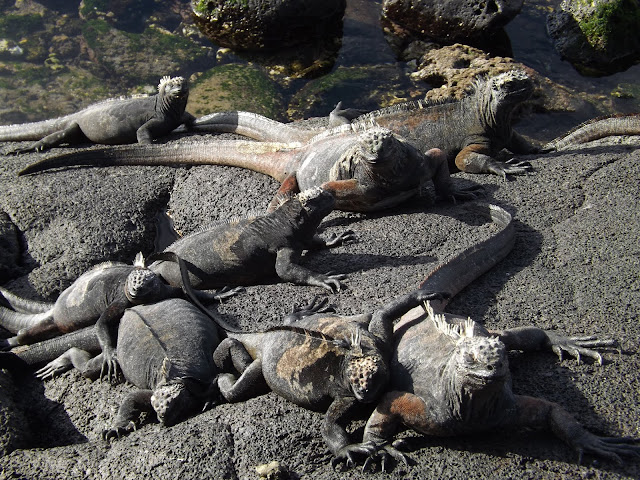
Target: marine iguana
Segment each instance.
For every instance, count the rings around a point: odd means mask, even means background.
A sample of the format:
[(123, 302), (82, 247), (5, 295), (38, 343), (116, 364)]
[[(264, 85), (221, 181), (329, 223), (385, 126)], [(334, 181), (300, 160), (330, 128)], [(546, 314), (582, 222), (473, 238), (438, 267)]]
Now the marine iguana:
[(393, 300), (372, 314), (345, 316), (329, 313), (322, 302), (314, 302), (288, 316), (282, 327), (275, 327), (259, 333), (229, 333), (214, 352), (214, 361), (222, 372), (236, 371), (240, 376), (231, 373), (221, 373), (218, 378), (218, 387), (225, 400), (231, 403), (239, 402), (271, 391), (300, 406), (317, 411), (326, 411), (322, 429), (322, 436), (333, 453), (338, 454), (340, 447), (348, 443), (347, 433), (338, 423), (339, 419), (358, 402), (371, 403), (379, 397), (388, 382), (389, 374), (387, 367), (394, 319), (427, 299), (441, 298), (441, 294), (420, 290)]
[(181, 77), (164, 77), (159, 82), (157, 95), (145, 97), (119, 98), (102, 101), (89, 106), (75, 113), (53, 119), (30, 123), (0, 126), (0, 142), (12, 141), (39, 140), (28, 147), (16, 149), (9, 153), (20, 153), (43, 150), (63, 144), (75, 144), (89, 141), (97, 144), (150, 143), (154, 139), (168, 134), (182, 123), (188, 127), (196, 119), (185, 110), (189, 92), (187, 80)]
[[(124, 379), (140, 389), (125, 397), (111, 426), (103, 431), (103, 437), (107, 440), (135, 430), (137, 418), (142, 411), (155, 411), (158, 419), (164, 425), (171, 426), (216, 401), (218, 394), (216, 379), (218, 371), (213, 361), (213, 353), (219, 342), (219, 335), (215, 324), (195, 306), (184, 299), (174, 298), (147, 305), (139, 305), (125, 310), (119, 323), (116, 344), (118, 362)], [(37, 364), (50, 359), (60, 353), (64, 353), (37, 371), (35, 375), (42, 379), (47, 379), (74, 367), (87, 377), (95, 379), (100, 375), (103, 352), (94, 357), (100, 349), (94, 327), (87, 328), (36, 344), (17, 348), (12, 352), (0, 352), (0, 364), (14, 366), (18, 363)], [(69, 350), (60, 350), (72, 346)]]
[[(446, 295), (426, 287), (396, 298), (373, 313), (345, 316), (327, 313), (323, 303), (313, 303), (286, 318), (285, 325), (259, 333), (228, 333), (228, 338), (221, 342), (214, 355), (217, 366), (224, 372), (234, 370), (241, 375), (237, 378), (232, 374), (220, 374), (218, 384), (222, 395), (228, 402), (238, 402), (271, 390), (288, 400), (309, 409), (326, 411), (322, 435), (334, 455), (339, 456), (352, 453), (342, 450), (349, 445), (347, 434), (337, 421), (357, 402), (373, 402), (380, 395), (388, 380), (387, 362), (391, 351), (393, 320), (428, 298), (434, 301), (443, 301)], [(500, 229), (496, 236), (482, 244), (481, 254), (468, 255), (476, 273), (473, 278), (510, 250), (514, 236), (510, 214), (494, 206), (492, 216)], [(455, 293), (459, 289), (461, 280), (457, 277), (445, 285)], [(488, 208), (484, 205), (476, 208), (479, 215), (486, 215)], [(470, 274), (464, 272), (460, 276), (466, 283)], [(307, 335), (298, 334), (300, 329)]]
[(18, 174), (23, 175), (51, 168), (75, 165), (143, 165), (210, 164), (236, 166), (266, 174), (281, 182), (281, 186), (268, 210), (273, 209), (281, 200), (296, 192), (319, 186), (332, 192), (336, 198), (336, 209), (351, 211), (373, 211), (395, 206), (419, 193), (427, 181), (433, 181), (437, 195), (447, 198), (467, 199), (476, 197), (479, 186), (463, 189), (454, 188), (449, 175), (445, 157), (439, 149), (432, 149), (423, 153), (387, 129), (345, 125), (340, 128), (323, 133), (304, 143), (280, 143), (245, 141), (186, 141), (173, 144), (124, 146), (99, 149), (46, 158), (27, 167)]
[[(451, 172), (459, 170), (470, 173), (491, 173), (503, 176), (526, 173), (531, 168), (526, 162), (500, 161), (495, 158), (496, 154), (505, 148), (516, 154), (535, 153), (538, 149), (512, 129), (512, 118), (515, 108), (529, 98), (533, 90), (533, 84), (525, 72), (514, 70), (489, 78), (478, 78), (474, 84), (472, 93), (458, 101), (435, 102), (421, 101), (407, 102), (374, 111), (355, 118), (351, 123), (358, 127), (370, 127), (374, 125), (384, 127), (401, 136), (424, 153), (432, 148), (439, 148), (445, 153)], [(285, 124), (248, 112), (224, 112), (209, 115), (195, 119), (194, 130), (203, 130), (236, 133), (263, 141), (306, 142), (319, 130), (306, 130)], [(353, 111), (347, 109), (345, 115), (339, 103), (330, 116), (333, 124), (349, 121), (353, 116)]]
[(585, 122), (571, 130), (564, 135), (553, 140), (542, 147), (541, 151), (545, 152), (558, 151), (610, 136), (619, 135), (640, 135), (640, 113), (633, 113), (631, 114), (619, 114), (594, 118)]
[[(493, 429), (520, 428), (549, 429), (580, 453), (589, 452), (617, 462), (621, 455), (640, 456), (640, 446), (631, 445), (636, 439), (600, 437), (587, 431), (561, 406), (543, 399), (514, 394), (511, 387), (507, 350), (528, 351), (550, 349), (562, 359), (564, 351), (580, 360), (583, 355), (602, 363), (602, 355), (591, 349), (616, 346), (613, 340), (599, 340), (594, 336), (568, 337), (531, 326), (497, 331), (488, 330), (470, 319), (442, 312), (450, 298), (479, 272), (496, 263), (494, 254), (484, 250), (488, 246), (494, 251), (508, 252), (507, 236), (514, 234), (506, 229), (499, 234), (504, 237), (497, 243), (494, 238), (444, 264), (427, 277), (420, 288), (430, 292), (435, 288), (451, 293), (449, 297), (425, 305), (427, 319), (420, 306), (406, 313), (396, 325), (394, 331), (393, 352), (390, 363), (390, 386), (366, 424), (362, 442), (342, 447), (341, 452), (333, 460), (334, 465), (342, 461), (352, 466), (356, 454), (366, 454), (365, 466), (379, 458), (385, 471), (391, 458), (407, 463), (405, 455), (387, 442), (400, 425), (434, 436), (451, 436), (481, 432)], [(494, 214), (505, 215), (492, 207)]]
[[(335, 200), (332, 194), (319, 187), (307, 190), (287, 200), (272, 212), (258, 216), (236, 220), (207, 227), (179, 239), (166, 248), (164, 252), (172, 252), (185, 261), (191, 284), (198, 289), (207, 289), (228, 285), (253, 285), (276, 276), (284, 281), (321, 287), (333, 292), (341, 289), (345, 275), (329, 275), (313, 272), (298, 264), (303, 250), (336, 247), (347, 241), (355, 239), (354, 233), (348, 230), (325, 241), (316, 234), (320, 222), (334, 209)], [(161, 261), (150, 264), (150, 269), (171, 284), (179, 286), (183, 284), (179, 265), (175, 262)]]
[[(139, 304), (156, 302), (165, 298), (183, 296), (181, 281), (174, 286), (166, 284), (156, 273), (146, 267), (142, 254), (138, 254), (133, 265), (116, 262), (106, 262), (95, 266), (83, 274), (60, 294), (55, 303), (34, 302), (18, 297), (0, 286), (0, 293), (14, 309), (0, 307), (0, 326), (17, 335), (7, 339), (0, 339), (0, 350), (36, 342), (88, 326), (96, 324), (96, 334), (102, 350), (105, 364), (103, 374), (111, 377), (117, 368), (110, 328), (117, 322), (126, 308)], [(220, 300), (236, 293), (237, 289), (224, 289), (213, 295), (204, 292), (197, 293), (204, 300)]]

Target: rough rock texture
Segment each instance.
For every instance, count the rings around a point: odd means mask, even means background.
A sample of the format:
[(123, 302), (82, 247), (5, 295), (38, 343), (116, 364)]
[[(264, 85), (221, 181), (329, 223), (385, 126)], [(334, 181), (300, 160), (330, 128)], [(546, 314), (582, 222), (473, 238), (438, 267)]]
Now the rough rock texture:
[(240, 50), (264, 50), (279, 49), (306, 42), (317, 37), (335, 35), (341, 32), (342, 17), (346, 7), (346, 0), (247, 0), (237, 1), (215, 0), (191, 0), (192, 7), (196, 23), (204, 34), (214, 42), (219, 45)]
[(420, 38), (428, 38), (446, 43), (468, 39), (472, 39), (485, 36), (505, 25), (519, 13), (524, 0), (383, 0), (382, 17), (383, 25), (390, 30), (394, 30), (398, 34), (404, 33)]
[(640, 4), (635, 0), (605, 0), (585, 1), (563, 0), (559, 6), (547, 16), (547, 29), (559, 54), (572, 64), (583, 74), (604, 75), (624, 70), (634, 63), (640, 62), (640, 36), (637, 32), (640, 28)]
[[(536, 172), (504, 182), (498, 178), (456, 174), (453, 181), (466, 185), (476, 181), (486, 186), (487, 198), (515, 214), (518, 235), (514, 251), (499, 265), (455, 298), (448, 311), (468, 315), (494, 329), (532, 324), (573, 334), (588, 333), (620, 339), (624, 353), (606, 352), (603, 368), (589, 362), (557, 361), (553, 354), (511, 355), (515, 392), (545, 397), (564, 406), (594, 433), (639, 436), (638, 407), (640, 312), (639, 256), (640, 212), (637, 207), (637, 187), (640, 182), (640, 150), (621, 145), (554, 154), (522, 157), (532, 163)], [(126, 437), (107, 445), (100, 438), (101, 429), (110, 422), (122, 397), (134, 387), (88, 381), (72, 371), (43, 384), (26, 377), (14, 379), (15, 414), (2, 395), (0, 401), (26, 433), (21, 448), (0, 458), (0, 478), (107, 478), (258, 479), (255, 467), (275, 460), (287, 465), (293, 477), (320, 479), (480, 478), (594, 478), (613, 479), (640, 478), (639, 462), (618, 466), (586, 457), (580, 466), (574, 453), (553, 436), (534, 432), (496, 432), (488, 435), (447, 439), (431, 439), (408, 434), (409, 454), (417, 463), (411, 467), (397, 466), (391, 474), (332, 471), (328, 451), (320, 436), (323, 414), (306, 411), (271, 394), (233, 405), (221, 405), (168, 429), (151, 422)], [(58, 292), (90, 264), (109, 258), (123, 259), (138, 250), (149, 253), (154, 242), (153, 216), (168, 201), (176, 224), (188, 232), (209, 222), (265, 207), (278, 185), (263, 175), (228, 167), (71, 169), (24, 178), (15, 177), (18, 170), (39, 157), (35, 155), (3, 158), (0, 164), (1, 206), (24, 235), (28, 249), (20, 260), (32, 272), (3, 286), (31, 288), (42, 294)], [(315, 270), (349, 273), (349, 288), (329, 297), (340, 313), (351, 314), (371, 310), (391, 298), (414, 289), (433, 265), (490, 234), (490, 225), (480, 224), (460, 205), (431, 205), (417, 200), (402, 208), (376, 216), (335, 212), (322, 224), (330, 234), (353, 228), (360, 241), (305, 258), (304, 265)], [(305, 303), (316, 295), (327, 295), (320, 288), (278, 284), (250, 287), (218, 308), (227, 319), (245, 328), (263, 328), (277, 324), (294, 303)], [(358, 439), (368, 412), (365, 408), (348, 431)], [(7, 445), (12, 431), (1, 431), (2, 445)]]

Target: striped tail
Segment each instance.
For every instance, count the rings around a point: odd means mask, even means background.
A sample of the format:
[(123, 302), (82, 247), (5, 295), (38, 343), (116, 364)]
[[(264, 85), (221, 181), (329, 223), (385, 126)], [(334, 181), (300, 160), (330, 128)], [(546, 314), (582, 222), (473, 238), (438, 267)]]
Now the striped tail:
[(555, 139), (545, 145), (542, 149), (543, 152), (548, 152), (561, 150), (565, 148), (582, 144), (610, 136), (635, 135), (640, 135), (640, 113), (632, 114), (621, 114), (604, 117), (599, 117), (588, 121), (573, 129), (563, 136)]
[(95, 331), (95, 326), (91, 326), (83, 329), (68, 333), (64, 335), (33, 344), (29, 345), (20, 346), (13, 349), (9, 353), (14, 355), (28, 365), (34, 365), (54, 360), (71, 348), (74, 347), (93, 353), (99, 353), (101, 350)]
[(35, 122), (0, 126), (0, 142), (11, 141), (16, 141), (39, 140), (46, 136), (59, 130), (65, 126), (69, 117), (61, 117), (53, 119)]
[(293, 127), (288, 124), (282, 123), (261, 115), (250, 112), (240, 111), (230, 111), (210, 114), (197, 118), (190, 130), (223, 133), (233, 133), (245, 136), (260, 141), (288, 143), (293, 142), (306, 142), (316, 134), (319, 130), (309, 130)]

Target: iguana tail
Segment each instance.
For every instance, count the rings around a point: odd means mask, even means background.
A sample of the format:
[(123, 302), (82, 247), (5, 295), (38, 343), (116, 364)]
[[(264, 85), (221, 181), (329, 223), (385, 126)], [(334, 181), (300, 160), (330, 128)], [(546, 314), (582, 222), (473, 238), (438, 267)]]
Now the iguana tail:
[(32, 327), (41, 322), (51, 317), (52, 313), (51, 310), (39, 313), (23, 313), (8, 309), (9, 308), (0, 307), (0, 325), (11, 333), (16, 334), (23, 329)]
[(93, 353), (99, 353), (101, 350), (95, 331), (95, 326), (90, 326), (64, 335), (33, 344), (20, 346), (13, 349), (9, 352), (0, 352), (0, 369), (5, 364), (10, 367), (20, 363), (28, 365), (34, 365), (54, 360), (71, 348), (74, 347)]
[(22, 298), (7, 290), (0, 286), (0, 302), (5, 304), (15, 311), (23, 313), (40, 313), (45, 312), (53, 308), (55, 304), (51, 302), (43, 302)]
[(562, 149), (596, 140), (610, 136), (629, 135), (640, 135), (640, 113), (634, 113), (632, 114), (620, 114), (592, 119), (580, 125), (561, 137), (556, 138), (542, 147), (542, 152), (558, 151)]
[(468, 207), (478, 211), (481, 215), (488, 216), (501, 229), (489, 238), (470, 247), (457, 255), (450, 260), (440, 265), (430, 272), (419, 288), (432, 292), (445, 292), (449, 294), (448, 298), (430, 302), (435, 311), (443, 311), (449, 300), (474, 280), (497, 264), (512, 250), (515, 240), (515, 230), (512, 220), (512, 216), (505, 210), (495, 205), (483, 203), (469, 204)]
[[(198, 118), (189, 129), (199, 131), (225, 133), (236, 133), (260, 141), (289, 143), (294, 142), (305, 142), (319, 132), (315, 130), (309, 130), (293, 127), (287, 124), (276, 121), (264, 116), (250, 112), (240, 111), (232, 111), (209, 114)], [(187, 131), (182, 128), (174, 131)]]
[(228, 141), (198, 142), (182, 142), (169, 144), (127, 145), (85, 150), (66, 154), (48, 157), (26, 167), (18, 175), (25, 175), (55, 168), (74, 166), (106, 166), (139, 165), (147, 166), (158, 165), (224, 165), (244, 168), (271, 176), (279, 181), (284, 180), (291, 170), (295, 171), (296, 166), (292, 161), (296, 149), (301, 145), (263, 142), (226, 140)]
[(61, 129), (69, 120), (68, 116), (53, 119), (21, 124), (17, 124), (0, 126), (0, 142), (11, 141), (16, 141), (39, 140), (48, 135)]

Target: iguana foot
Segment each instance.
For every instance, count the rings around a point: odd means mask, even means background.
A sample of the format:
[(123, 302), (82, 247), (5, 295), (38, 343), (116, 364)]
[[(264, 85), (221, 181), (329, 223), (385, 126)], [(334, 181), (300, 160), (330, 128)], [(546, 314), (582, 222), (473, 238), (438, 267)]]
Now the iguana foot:
[(551, 349), (558, 357), (562, 362), (564, 351), (576, 359), (577, 363), (580, 363), (582, 355), (589, 357), (597, 361), (599, 365), (603, 364), (602, 356), (597, 352), (591, 349), (596, 348), (615, 348), (619, 347), (618, 342), (612, 339), (600, 340), (594, 336), (568, 337), (550, 331), (546, 331), (548, 345)]
[(240, 286), (234, 287), (225, 286), (213, 293), (209, 293), (201, 291), (200, 290), (197, 294), (200, 299), (204, 301), (213, 301), (220, 302), (225, 299), (230, 298), (246, 290), (245, 287)]
[(309, 284), (310, 285), (318, 286), (326, 289), (333, 293), (340, 292), (342, 288), (346, 287), (342, 282), (347, 279), (347, 275), (343, 274), (329, 274), (325, 275), (318, 275), (316, 278), (310, 279)]
[(532, 165), (528, 162), (524, 161), (518, 161), (512, 158), (503, 162), (494, 160), (487, 163), (486, 168), (488, 172), (500, 176), (505, 180), (507, 175), (521, 175), (532, 171), (533, 169)]
[(335, 308), (328, 304), (328, 298), (316, 296), (306, 305), (302, 306), (294, 306), (290, 314), (287, 315), (283, 320), (283, 324), (287, 325), (299, 320), (307, 316), (319, 313), (331, 313), (335, 312)]
[(626, 437), (601, 437), (593, 434), (585, 430), (582, 435), (571, 442), (579, 455), (578, 463), (582, 462), (583, 453), (590, 453), (605, 458), (618, 464), (623, 464), (621, 456), (640, 458), (640, 445), (633, 445), (631, 444), (640, 442), (640, 438)]
[(347, 445), (339, 449), (331, 461), (331, 466), (335, 469), (340, 463), (344, 462), (347, 468), (351, 468), (356, 465), (355, 459), (355, 455), (365, 455), (369, 457), (375, 454), (377, 450), (376, 445), (372, 442), (366, 442), (362, 443), (356, 443)]
[(71, 360), (64, 356), (60, 356), (43, 367), (35, 372), (35, 376), (40, 379), (44, 380), (52, 378), (72, 368), (72, 364)]
[(103, 352), (103, 360), (100, 373), (100, 379), (106, 379), (110, 383), (115, 382), (118, 380), (120, 369), (115, 350), (116, 349), (105, 349)]
[(102, 435), (103, 440), (108, 441), (111, 439), (115, 439), (132, 432), (137, 429), (135, 422), (131, 421), (124, 425), (115, 425), (109, 428), (103, 430)]
[(325, 244), (327, 248), (332, 248), (351, 242), (355, 242), (357, 239), (355, 232), (351, 230), (347, 230), (339, 234), (334, 234), (330, 235), (328, 239), (325, 240)]
[(485, 190), (483, 186), (479, 185), (474, 185), (469, 187), (459, 188), (453, 190), (447, 195), (443, 197), (447, 200), (452, 201), (454, 204), (458, 201), (463, 201), (474, 200), (479, 198), (485, 195)]

